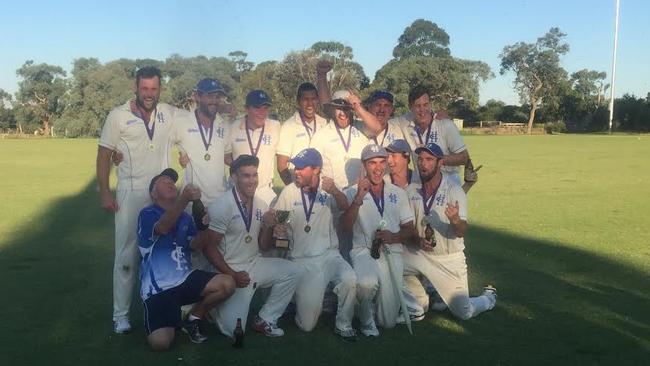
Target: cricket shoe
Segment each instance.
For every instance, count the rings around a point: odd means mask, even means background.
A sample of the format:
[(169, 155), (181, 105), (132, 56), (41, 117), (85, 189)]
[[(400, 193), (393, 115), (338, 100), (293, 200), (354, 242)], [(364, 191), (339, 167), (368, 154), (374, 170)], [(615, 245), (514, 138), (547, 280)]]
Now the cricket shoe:
[(488, 286), (484, 287), (482, 295), (488, 298), (489, 302), (489, 305), (488, 310), (492, 310), (495, 307), (497, 299), (497, 289), (491, 285), (486, 285)]
[(205, 342), (208, 338), (201, 333), (200, 328), (200, 319), (195, 319), (193, 320), (185, 320), (182, 325), (182, 331), (186, 333), (189, 337), (191, 342), (198, 344)]
[(253, 323), (251, 327), (254, 331), (261, 333), (268, 337), (280, 337), (284, 335), (284, 331), (280, 328), (274, 323), (268, 322), (263, 319), (257, 315), (255, 318)]
[(370, 324), (366, 325), (362, 325), (360, 328), (361, 333), (365, 336), (368, 337), (377, 337), (379, 336), (379, 332), (374, 321)]
[(335, 327), (335, 334), (339, 335), (342, 339), (344, 341), (348, 342), (352, 342), (356, 341), (357, 338), (355, 329), (351, 327), (347, 327), (343, 329), (338, 329), (340, 328)]
[(114, 322), (114, 333), (119, 334), (126, 334), (130, 332), (131, 330), (131, 325), (129, 319), (126, 317), (118, 317)]
[[(424, 312), (419, 312), (415, 309), (407, 307), (409, 313), (409, 317), (412, 323), (413, 322), (417, 322), (422, 320), (426, 317)], [(406, 323), (404, 318), (403, 313), (400, 313), (396, 320), (397, 325), (398, 324), (404, 324)]]

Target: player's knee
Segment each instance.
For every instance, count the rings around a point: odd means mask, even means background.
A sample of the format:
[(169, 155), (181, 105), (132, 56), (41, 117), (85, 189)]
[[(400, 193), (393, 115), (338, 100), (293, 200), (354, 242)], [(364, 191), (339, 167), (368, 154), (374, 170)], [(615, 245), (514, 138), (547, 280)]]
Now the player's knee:
[(460, 320), (467, 320), (471, 318), (472, 318), (473, 312), (470, 305), (460, 306), (452, 304), (449, 308), (449, 309), (454, 316)]
[(168, 350), (171, 346), (173, 339), (173, 334), (170, 335), (169, 332), (165, 332), (161, 331), (162, 332), (155, 332), (151, 334), (147, 337), (148, 344), (153, 351), (160, 352)]
[(349, 271), (349, 272), (344, 273), (344, 275), (342, 276), (340, 284), (336, 287), (341, 287), (345, 288), (350, 289), (356, 288), (357, 284), (357, 278), (354, 272), (353, 271)]
[(298, 327), (302, 330), (306, 332), (311, 332), (315, 327), (317, 323), (318, 319), (318, 315), (312, 314), (303, 314), (297, 313), (295, 317), (295, 322)]
[(235, 281), (233, 277), (228, 275), (223, 275), (220, 279), (218, 289), (228, 297), (232, 295), (236, 289), (236, 285)]
[(378, 282), (376, 278), (368, 277), (363, 277), (358, 279), (357, 284), (357, 294), (358, 298), (362, 299), (368, 297), (374, 297), (375, 294), (379, 287)]

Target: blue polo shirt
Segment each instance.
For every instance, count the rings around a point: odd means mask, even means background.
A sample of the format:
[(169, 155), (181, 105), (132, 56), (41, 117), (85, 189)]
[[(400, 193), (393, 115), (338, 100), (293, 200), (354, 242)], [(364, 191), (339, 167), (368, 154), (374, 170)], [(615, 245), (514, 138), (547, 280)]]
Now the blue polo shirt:
[(146, 207), (140, 211), (138, 222), (138, 243), (142, 260), (140, 268), (141, 290), (141, 296), (144, 301), (151, 296), (181, 284), (192, 271), (190, 244), (197, 231), (191, 216), (187, 212), (182, 213), (173, 229), (167, 235), (158, 235), (154, 234), (154, 228), (165, 212), (163, 208), (155, 204)]

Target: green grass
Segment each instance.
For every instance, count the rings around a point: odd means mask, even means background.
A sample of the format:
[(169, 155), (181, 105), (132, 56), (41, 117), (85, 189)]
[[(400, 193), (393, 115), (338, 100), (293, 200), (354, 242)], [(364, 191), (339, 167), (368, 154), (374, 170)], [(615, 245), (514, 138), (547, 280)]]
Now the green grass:
[(332, 317), (324, 315), (314, 333), (304, 334), (288, 319), (280, 320), (288, 335), (280, 339), (270, 339), (248, 332), (244, 350), (232, 350), (229, 341), (210, 328), (208, 343), (194, 346), (181, 334), (172, 351), (156, 355), (145, 347), (140, 304), (133, 305), (135, 331), (127, 336), (113, 336), (110, 323), (113, 246), (113, 218), (99, 209), (94, 172), (95, 140), (0, 140), (3, 204), (0, 213), (0, 315), (0, 365), (46, 364), (73, 365), (155, 364), (159, 365), (358, 364), (398, 365), (411, 364), (568, 364), (646, 364), (650, 356), (650, 235), (647, 228), (650, 216), (650, 136), (561, 135), (557, 136), (465, 136), (475, 164), (483, 164), (480, 181), (469, 194), (471, 228), (466, 241), (471, 293), (477, 293), (484, 284), (492, 283), (500, 289), (497, 308), (468, 321), (456, 321), (448, 312), (428, 315), (425, 321), (414, 324), (415, 335), (410, 337), (404, 327), (383, 331), (380, 339), (361, 339), (355, 344), (345, 344), (332, 334)]

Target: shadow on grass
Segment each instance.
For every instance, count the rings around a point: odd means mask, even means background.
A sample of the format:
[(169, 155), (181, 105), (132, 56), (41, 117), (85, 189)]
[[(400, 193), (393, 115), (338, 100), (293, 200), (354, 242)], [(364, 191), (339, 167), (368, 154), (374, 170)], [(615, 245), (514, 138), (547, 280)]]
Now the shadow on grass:
[(404, 326), (385, 331), (376, 339), (361, 338), (354, 344), (345, 344), (332, 334), (333, 317), (325, 314), (312, 334), (300, 332), (289, 318), (280, 321), (287, 334), (281, 339), (270, 339), (248, 332), (245, 349), (237, 351), (213, 328), (208, 329), (209, 341), (202, 345), (193, 345), (181, 334), (172, 351), (161, 355), (150, 352), (145, 346), (140, 303), (133, 303), (134, 333), (118, 337), (111, 333), (113, 234), (113, 218), (99, 209), (94, 181), (80, 195), (60, 199), (41, 213), (33, 226), (17, 228), (10, 243), (0, 250), (0, 293), (4, 294), (0, 307), (0, 365), (29, 364), (83, 365), (148, 364), (172, 365), (183, 364), (255, 365), (260, 364), (359, 364), (394, 365), (431, 363), (446, 364), (644, 364), (650, 358), (650, 282), (648, 274), (607, 258), (567, 248), (561, 244), (512, 235), (483, 227), (471, 227), (467, 242), (471, 293), (478, 293), (484, 284), (493, 283), (500, 291), (496, 309), (469, 321), (457, 321), (448, 313), (429, 313), (424, 321), (414, 324), (414, 336), (409, 336)]

